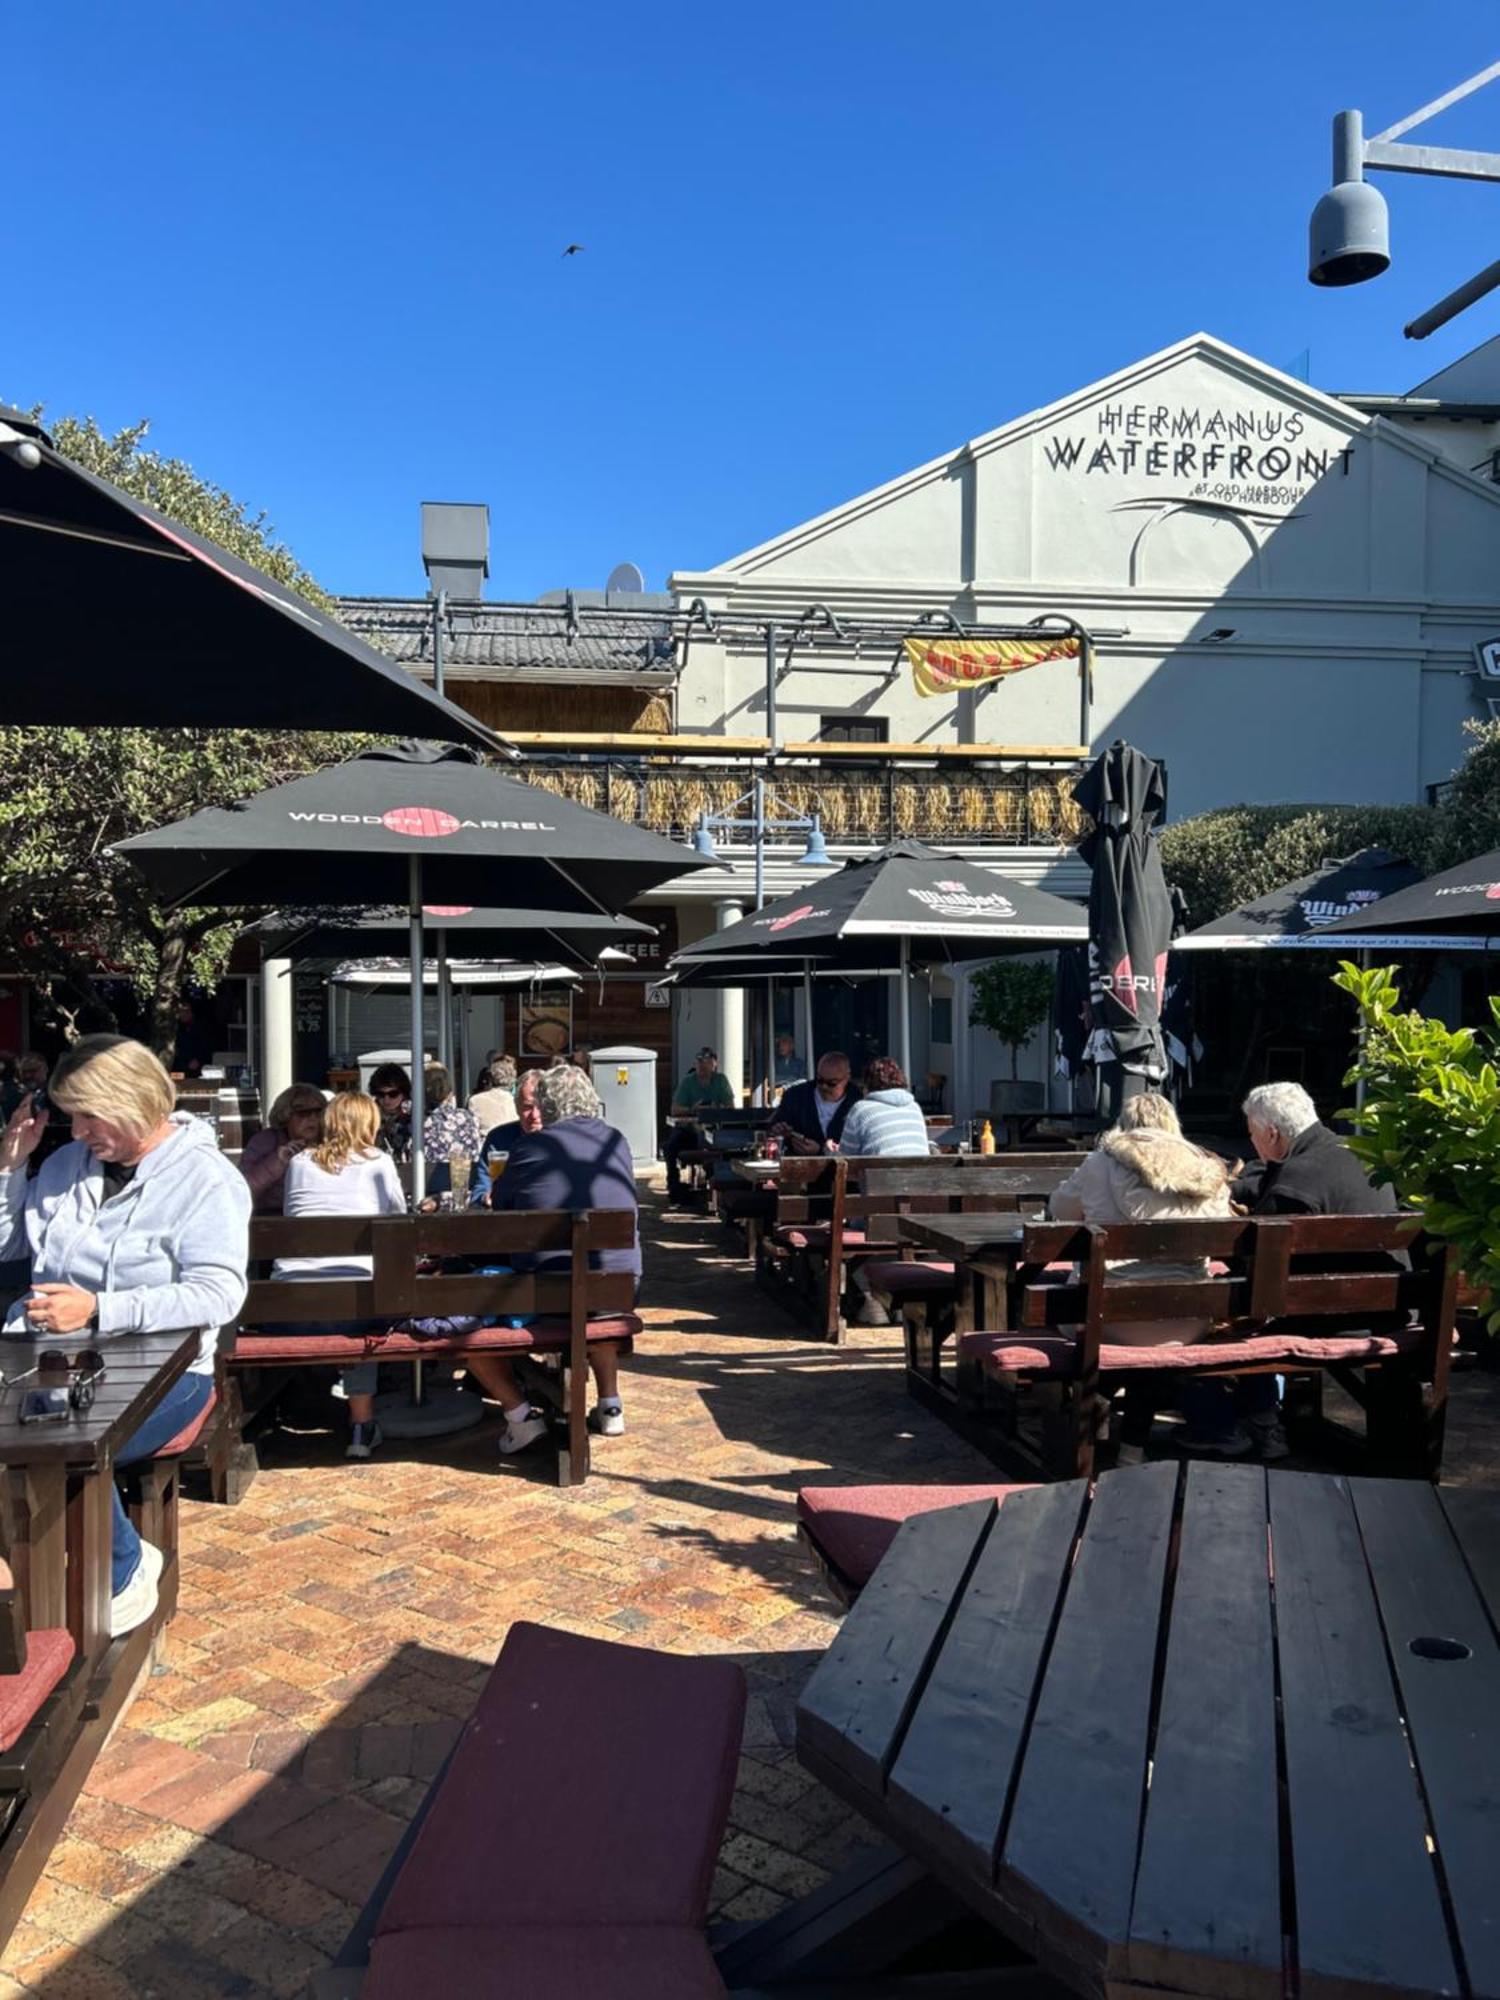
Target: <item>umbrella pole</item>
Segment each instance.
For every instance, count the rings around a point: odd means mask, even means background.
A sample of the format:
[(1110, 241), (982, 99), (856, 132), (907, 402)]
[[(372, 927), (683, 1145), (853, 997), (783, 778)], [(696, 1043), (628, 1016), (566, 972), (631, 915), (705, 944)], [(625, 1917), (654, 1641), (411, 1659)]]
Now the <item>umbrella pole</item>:
[(805, 1035), (803, 1060), (806, 1066), (806, 1074), (810, 1077), (816, 1074), (816, 1054), (814, 1046), (814, 1028), (813, 989), (810, 960), (803, 960), (802, 991)]
[(454, 1077), (452, 1026), (452, 987), (448, 956), (446, 930), (440, 930), (437, 938), (436, 961), (438, 1018), (437, 1061)]
[[(1356, 1124), (1361, 1123), (1366, 1097), (1366, 1081), (1362, 1073), (1356, 1080), (1355, 1104)], [(1357, 1033), (1357, 1045), (1358, 1057), (1362, 1066), (1367, 1044), (1368, 1036), (1363, 1014), (1361, 1011)], [(1361, 971), (1368, 971), (1372, 955), (1368, 949), (1358, 951), (1357, 960)]]
[(899, 1010), (897, 1024), (897, 1059), (910, 1084), (911, 1047), (910, 1026), (910, 941), (904, 935), (899, 942), (899, 970), (897, 988)]
[(409, 863), (409, 902), (411, 978), (411, 1192), (413, 1205), (420, 1203), (426, 1192), (425, 1158), (422, 1141), (425, 1118), (423, 1000), (423, 975), (424, 963), (421, 861), (413, 856)]

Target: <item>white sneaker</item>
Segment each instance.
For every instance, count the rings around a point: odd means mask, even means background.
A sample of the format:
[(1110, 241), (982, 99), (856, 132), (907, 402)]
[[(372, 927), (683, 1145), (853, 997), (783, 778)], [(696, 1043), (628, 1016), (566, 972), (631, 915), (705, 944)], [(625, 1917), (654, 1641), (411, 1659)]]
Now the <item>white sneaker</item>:
[(886, 1327), (892, 1323), (886, 1307), (877, 1299), (872, 1296), (866, 1296), (856, 1312), (854, 1323), (859, 1326), (876, 1327)]
[(498, 1449), (501, 1455), (510, 1456), (522, 1452), (546, 1436), (549, 1427), (545, 1416), (534, 1413), (519, 1421), (508, 1418), (498, 1442)]
[(372, 1421), (364, 1423), (354, 1423), (344, 1456), (349, 1460), (367, 1460), (384, 1441), (378, 1422)]
[(141, 1559), (135, 1572), (124, 1588), (111, 1598), (109, 1637), (117, 1638), (133, 1630), (150, 1618), (158, 1603), (159, 1581), (164, 1565), (163, 1551), (144, 1540), (141, 1544)]
[(626, 1426), (623, 1409), (618, 1405), (608, 1407), (597, 1405), (588, 1413), (588, 1427), (591, 1432), (606, 1437), (617, 1437), (625, 1434)]

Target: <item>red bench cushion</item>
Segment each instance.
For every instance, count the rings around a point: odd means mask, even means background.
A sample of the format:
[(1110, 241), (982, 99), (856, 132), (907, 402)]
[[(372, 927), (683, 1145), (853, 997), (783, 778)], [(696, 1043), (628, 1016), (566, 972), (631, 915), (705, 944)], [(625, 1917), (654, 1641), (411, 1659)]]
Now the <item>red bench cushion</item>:
[[(461, 1355), (468, 1351), (552, 1351), (569, 1346), (569, 1323), (561, 1317), (542, 1316), (525, 1328), (489, 1326), (439, 1339), (421, 1339), (398, 1331), (355, 1336), (278, 1334), (273, 1331), (242, 1331), (237, 1335), (232, 1357), (239, 1362), (343, 1362), (375, 1358), (383, 1360), (421, 1359), (440, 1354)], [(641, 1331), (640, 1317), (631, 1313), (596, 1317), (587, 1322), (588, 1341), (632, 1341)]]
[(947, 1297), (955, 1289), (956, 1267), (952, 1262), (872, 1259), (862, 1265), (862, 1274), (874, 1289), (898, 1299)]
[[(773, 1233), (775, 1241), (784, 1248), (827, 1252), (831, 1239), (831, 1224), (806, 1223), (778, 1226)], [(866, 1240), (865, 1232), (857, 1228), (844, 1228), (842, 1240), (844, 1247), (862, 1247)]]
[[(374, 1940), (368, 1972), (360, 1988), (361, 2000), (519, 2000), (723, 2000), (726, 1990), (701, 1930), (661, 1926), (579, 1926), (575, 1928), (539, 1928), (505, 1920), (502, 1928), (414, 1929)], [(495, 1898), (511, 1906), (515, 1884), (495, 1884)], [(578, 1865), (588, 1868), (587, 1854), (579, 1854)]]
[(903, 1523), (918, 1514), (988, 1498), (1002, 1502), (1012, 1494), (1029, 1489), (1023, 1484), (921, 1485), (915, 1486), (893, 1484), (858, 1487), (813, 1486), (801, 1489), (796, 1499), (800, 1523), (826, 1561), (855, 1589), (863, 1589)]
[[(448, 1927), (678, 1926), (701, 1927), (737, 1771), (746, 1698), (744, 1675), (732, 1661), (671, 1656), (518, 1622), (511, 1630), (376, 1926), (378, 1936)], [(508, 1961), (530, 1956), (518, 1942)], [(492, 1991), (510, 1990), (497, 1976)]]
[(191, 1449), (197, 1442), (217, 1402), (217, 1392), (213, 1391), (200, 1412), (152, 1455), (157, 1458), (178, 1456)]
[[(1391, 1356), (1420, 1345), (1425, 1336), (1421, 1328), (1409, 1328), (1394, 1336), (1357, 1333), (1316, 1337), (1289, 1333), (1252, 1336), (1240, 1339), (1214, 1338), (1196, 1342), (1130, 1346), (1107, 1343), (1100, 1346), (1101, 1373), (1126, 1373), (1145, 1369), (1184, 1372), (1254, 1366), (1273, 1362), (1325, 1364), (1337, 1361), (1365, 1362)], [(1077, 1344), (1071, 1334), (1012, 1335), (977, 1333), (960, 1337), (960, 1353), (996, 1376), (1016, 1374), (1066, 1376), (1074, 1371)]]
[(27, 1663), (22, 1672), (0, 1676), (0, 1751), (9, 1750), (33, 1721), (43, 1704), (60, 1684), (75, 1656), (74, 1640), (65, 1628), (45, 1628), (27, 1633)]

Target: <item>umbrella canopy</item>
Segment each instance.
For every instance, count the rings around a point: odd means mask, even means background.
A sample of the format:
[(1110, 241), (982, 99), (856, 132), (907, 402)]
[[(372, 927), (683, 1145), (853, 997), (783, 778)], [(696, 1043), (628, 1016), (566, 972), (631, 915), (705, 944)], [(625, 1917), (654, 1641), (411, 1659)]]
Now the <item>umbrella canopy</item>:
[(134, 863), (169, 904), (358, 906), (410, 903), (413, 863), (420, 867), (421, 901), (480, 907), (493, 902), (498, 888), (510, 909), (578, 910), (611, 915), (674, 876), (715, 864), (655, 834), (615, 820), (479, 764), (469, 751), (408, 743), (374, 749), (348, 762), (271, 789), (229, 808), (208, 808), (168, 827), (130, 838), (115, 849)]
[(1330, 939), (1345, 935), (1358, 947), (1384, 948), (1386, 938), (1363, 935), (1369, 932), (1419, 934), (1445, 939), (1444, 948), (1462, 948), (1465, 933), (1470, 943), (1483, 937), (1488, 943), (1500, 928), (1500, 850), (1494, 850), (1398, 890), (1376, 909), (1366, 909), (1340, 919), (1332, 928)]
[(1167, 1072), (1160, 1022), (1173, 912), (1153, 831), (1166, 811), (1166, 776), (1160, 765), (1123, 741), (1115, 741), (1074, 786), (1074, 799), (1093, 821), (1092, 831), (1079, 843), (1079, 853), (1091, 870), (1089, 917), (1090, 993), (1093, 1024), (1106, 1041), (1095, 1053), (1133, 1076), (1159, 1081)]
[(1085, 939), (1088, 925), (1080, 907), (909, 839), (821, 877), (812, 885), (680, 950), (672, 964), (685, 969), (704, 961), (740, 960), (745, 968), (765, 973), (771, 960), (785, 960), (789, 978), (806, 958), (826, 968), (897, 968), (903, 957), (937, 960), (979, 958)]
[[(1390, 920), (1390, 898), (1419, 881), (1419, 872), (1410, 862), (1383, 849), (1371, 848), (1337, 859), (1172, 942), (1173, 951), (1226, 950), (1261, 948), (1349, 951), (1350, 943), (1339, 935), (1341, 918), (1354, 917), (1378, 926), (1380, 948), (1441, 949), (1445, 941), (1417, 934), (1402, 936)], [(1484, 938), (1463, 938), (1463, 948), (1484, 947)]]
[(13, 669), (0, 678), (0, 723), (348, 730), (434, 737), (494, 747), (500, 739), (292, 591), (57, 453), (32, 419), (0, 406), (0, 423), (24, 435), (38, 462), (30, 469), (15, 452), (0, 452), (0, 567), (5, 575), (4, 638)]
[[(527, 959), (542, 950), (578, 967), (594, 968), (603, 949), (612, 943), (656, 936), (651, 926), (626, 917), (573, 911), (496, 909), (430, 905), (423, 907), (424, 929), (429, 936), (442, 934), (448, 949), (463, 959)], [(408, 935), (410, 919), (406, 909), (371, 910), (353, 921), (336, 915), (312, 916), (301, 922), (289, 912), (278, 912), (250, 927), (267, 957), (286, 958), (297, 964), (308, 960), (379, 956)]]

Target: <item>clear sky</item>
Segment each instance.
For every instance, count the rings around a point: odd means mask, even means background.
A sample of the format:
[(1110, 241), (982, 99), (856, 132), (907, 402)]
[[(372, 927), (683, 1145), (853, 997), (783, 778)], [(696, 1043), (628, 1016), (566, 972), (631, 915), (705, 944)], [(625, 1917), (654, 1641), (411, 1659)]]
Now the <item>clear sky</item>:
[[(1355, 104), (1375, 132), (1500, 56), (1500, 16), (1470, 0), (1263, 0), (1253, 9), (1170, 0), (1033, 5), (1014, 0), (762, 0), (752, 9), (702, 0), (556, 0), (529, 6), (485, 0), (252, 0), (235, 8), (191, 0), (10, 0), (7, 28), (5, 284), (0, 319), (0, 399), (152, 427), (152, 440), (260, 509), (330, 590), (420, 594), (419, 501), (484, 500), (491, 506), (491, 596), (525, 598), (562, 584), (599, 588), (616, 561), (635, 560), (655, 589), (673, 568), (703, 568), (1200, 327), (1298, 373), (1329, 389), (1401, 391), (1500, 329), (1494, 298), (1422, 345), (1403, 341), (1403, 323), (1495, 255), (1500, 187), (1380, 176), (1392, 213), (1393, 269), (1376, 284), (1324, 294), (1305, 283), (1306, 214), (1327, 181), (1331, 113)], [(1416, 136), (1500, 151), (1500, 82)]]

